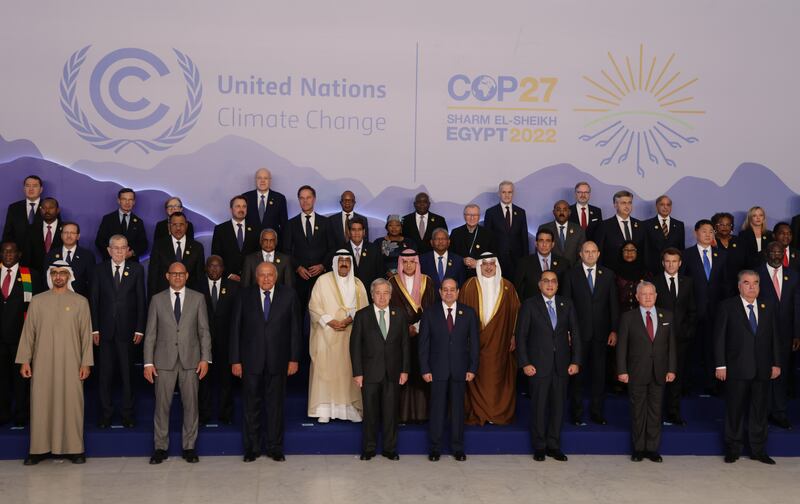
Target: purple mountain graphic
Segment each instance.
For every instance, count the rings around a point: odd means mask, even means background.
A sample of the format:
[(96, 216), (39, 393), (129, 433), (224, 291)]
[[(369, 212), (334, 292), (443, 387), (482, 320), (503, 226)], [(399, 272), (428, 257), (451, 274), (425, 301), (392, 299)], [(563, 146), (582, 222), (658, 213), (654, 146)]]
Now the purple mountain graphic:
[(7, 141), (0, 135), (0, 163), (2, 163), (26, 156), (42, 158), (42, 157), (40, 152), (33, 143), (28, 140), (22, 139), (10, 141)]

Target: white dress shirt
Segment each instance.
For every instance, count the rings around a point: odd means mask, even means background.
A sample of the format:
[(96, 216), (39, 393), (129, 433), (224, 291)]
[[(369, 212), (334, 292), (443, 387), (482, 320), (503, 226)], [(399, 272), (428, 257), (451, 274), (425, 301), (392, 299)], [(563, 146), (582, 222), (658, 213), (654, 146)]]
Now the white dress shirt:
[(777, 270), (777, 275), (779, 287), (781, 294), (783, 291), (783, 269), (782, 265), (779, 265), (778, 268), (772, 268), (768, 263), (766, 266), (771, 281), (774, 275)]
[(309, 221), (306, 217), (308, 216), (312, 217), (310, 219), (310, 223), (312, 230), (312, 234), (316, 233), (315, 232), (315, 219), (316, 215), (314, 211), (307, 214), (301, 212), (301, 226), (303, 230), (304, 236), (306, 232), (306, 222)]
[(391, 307), (387, 305), (387, 307), (382, 309), (375, 304), (373, 304), (376, 320), (380, 326), (380, 311), (383, 310), (384, 312), (384, 319), (387, 331), (387, 337), (390, 327), (390, 315)]
[(172, 241), (172, 245), (173, 251), (177, 256), (177, 244), (180, 240), (181, 252), (181, 260), (185, 254), (187, 243), (187, 236), (185, 235), (178, 241), (174, 236), (170, 235)]
[(262, 249), (262, 258), (264, 262), (267, 262), (274, 263), (275, 257), (275, 253), (274, 249), (272, 252), (267, 252)]
[(505, 221), (506, 217), (506, 211), (508, 211), (508, 215), (509, 215), (508, 219), (509, 225), (513, 224), (513, 217), (514, 214), (513, 209), (513, 205), (512, 203), (506, 204), (501, 202), (502, 217)]
[(445, 320), (447, 319), (448, 313), (448, 309), (451, 309), (451, 314), (453, 321), (454, 326), (455, 322), (457, 313), (457, 301), (454, 302), (452, 306), (448, 306), (444, 301), (441, 302), (444, 314)]
[(679, 276), (676, 272), (674, 276), (668, 274), (668, 273), (664, 272), (664, 275), (666, 282), (667, 289), (669, 290), (670, 286), (670, 279), (674, 277), (675, 293), (676, 297), (678, 296), (679, 290)]
[(55, 242), (59, 220), (55, 219), (52, 223), (47, 223), (43, 221), (42, 224), (42, 235), (43, 241), (46, 236), (48, 230), (48, 226), (50, 227), (51, 235), (51, 239)]
[(623, 222), (628, 222), (628, 230), (632, 239), (633, 235), (633, 227), (631, 217), (623, 218), (617, 214), (615, 214), (616, 220), (617, 218), (619, 228), (624, 239), (625, 236), (625, 227)]
[(0, 287), (5, 280), (5, 279), (8, 274), (8, 270), (11, 269), (11, 278), (9, 286), (9, 295), (14, 287), (14, 282), (16, 281), (17, 275), (19, 268), (19, 262), (9, 268), (2, 266), (2, 272), (0, 272)]
[(699, 252), (701, 264), (703, 263), (703, 251), (706, 250), (708, 251), (707, 254), (708, 259), (711, 266), (713, 269), (713, 249), (709, 246), (704, 248), (703, 246), (698, 243), (696, 246)]
[(242, 229), (243, 237), (247, 230), (246, 227), (246, 222), (244, 219), (240, 222), (238, 222), (234, 219), (232, 217), (231, 221), (233, 228), (234, 232), (234, 236), (236, 237), (238, 232), (238, 225), (240, 224), (242, 225)]

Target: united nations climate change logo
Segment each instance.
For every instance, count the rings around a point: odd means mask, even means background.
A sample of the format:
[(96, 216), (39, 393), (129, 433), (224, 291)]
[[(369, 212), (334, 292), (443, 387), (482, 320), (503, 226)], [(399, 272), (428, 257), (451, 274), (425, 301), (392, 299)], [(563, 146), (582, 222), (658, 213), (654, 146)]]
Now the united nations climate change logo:
[(673, 152), (691, 144), (698, 143), (699, 139), (691, 134), (694, 127), (690, 120), (707, 112), (696, 107), (690, 89), (698, 80), (697, 76), (689, 79), (681, 77), (681, 72), (671, 70), (676, 55), (674, 53), (662, 64), (655, 55), (646, 62), (643, 44), (639, 48), (638, 64), (627, 56), (619, 61), (609, 52), (610, 66), (594, 78), (583, 75), (589, 89), (585, 97), (589, 100), (588, 105), (574, 110), (590, 115), (584, 126), (587, 132), (578, 138), (591, 145), (603, 154), (599, 166), (631, 164), (635, 161), (636, 173), (644, 178), (646, 172), (645, 167), (677, 166)]
[[(144, 84), (156, 74), (160, 79), (170, 74), (170, 69), (163, 60), (151, 52), (140, 48), (124, 48), (115, 50), (102, 57), (91, 72), (88, 83), (88, 95), (94, 112), (104, 123), (90, 120), (78, 101), (81, 70), (91, 46), (87, 46), (72, 54), (65, 64), (60, 82), (60, 103), (67, 121), (80, 137), (98, 149), (109, 150), (118, 153), (127, 146), (134, 145), (146, 153), (153, 151), (165, 151), (185, 138), (198, 121), (202, 107), (202, 84), (198, 69), (192, 60), (177, 49), (173, 50), (186, 87), (186, 98), (182, 109), (172, 123), (170, 106), (163, 103), (155, 104), (143, 96), (132, 101), (130, 96), (137, 88), (136, 84)], [(166, 129), (162, 129), (158, 124), (166, 124)], [(177, 104), (173, 104), (177, 110), (181, 110)]]

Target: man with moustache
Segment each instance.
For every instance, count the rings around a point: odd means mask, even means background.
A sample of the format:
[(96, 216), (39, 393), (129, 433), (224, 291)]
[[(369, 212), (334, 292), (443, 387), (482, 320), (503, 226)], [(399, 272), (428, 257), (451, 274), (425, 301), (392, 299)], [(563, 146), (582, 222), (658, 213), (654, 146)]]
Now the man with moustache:
[(570, 220), (571, 212), (569, 204), (564, 200), (558, 200), (553, 207), (553, 212), (554, 220), (544, 224), (539, 228), (547, 229), (551, 231), (555, 237), (554, 253), (567, 261), (567, 266), (570, 267), (578, 262), (580, 248), (586, 240), (586, 235), (584, 230), (576, 223)]

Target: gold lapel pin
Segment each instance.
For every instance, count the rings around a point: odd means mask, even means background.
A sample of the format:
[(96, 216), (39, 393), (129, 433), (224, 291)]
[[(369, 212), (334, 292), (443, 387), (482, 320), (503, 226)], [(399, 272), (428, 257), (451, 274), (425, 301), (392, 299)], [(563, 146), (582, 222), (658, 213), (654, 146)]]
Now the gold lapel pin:
[(315, 225), (315, 230), (319, 230), (319, 227)]
[(553, 266), (557, 266), (558, 262), (557, 261), (553, 261)]
[(476, 244), (476, 249), (480, 249), (480, 244)]
[(190, 253), (190, 251), (188, 250), (184, 252), (186, 253), (184, 254), (189, 255)]
[(226, 294), (226, 288), (222, 288), (221, 290), (221, 294), (224, 294), (222, 295)]
[(506, 286), (504, 286), (504, 290), (508, 290), (508, 287)]
[(459, 310), (458, 313), (459, 315), (463, 315), (463, 311), (461, 310)]
[(597, 272), (599, 274), (603, 274), (603, 271), (598, 269)]
[(659, 318), (663, 318), (663, 313), (660, 313), (658, 314)]
[(452, 266), (452, 261), (450, 260), (448, 260), (448, 266)]
[(564, 306), (563, 302), (561, 302), (560, 305), (562, 308)]
[(656, 225), (655, 224), (654, 229), (659, 229), (659, 227), (660, 226)]
[(518, 214), (515, 210), (514, 213), (515, 216), (518, 215)]
[(433, 222), (435, 220), (432, 216), (430, 219), (430, 222)]
[(252, 231), (252, 228), (251, 227), (247, 227), (247, 231)]
[(765, 304), (762, 303), (760, 306), (763, 310), (766, 306), (765, 305)]
[(129, 272), (126, 271), (122, 274), (127, 277), (128, 275), (129, 277)]
[(789, 280), (788, 276), (784, 276), (784, 280), (787, 281)]
[(569, 230), (569, 234), (573, 234), (574, 232), (574, 230)]
[(274, 204), (273, 200), (269, 200), (269, 205), (273, 205)]
[(280, 263), (281, 261), (281, 259), (280, 258), (276, 258), (275, 261), (276, 263)]
[(366, 257), (367, 256), (367, 252), (365, 251), (364, 251), (361, 253), (362, 257)]
[(716, 257), (719, 255), (715, 252), (714, 254), (713, 252), (713, 256)]
[(638, 223), (636, 222), (634, 222), (633, 225), (635, 228), (638, 228)]
[(70, 311), (71, 307), (70, 309), (70, 306), (66, 306), (65, 309), (65, 311)]
[(138, 220), (137, 218), (136, 218), (134, 218), (132, 219), (134, 223), (139, 221)]
[(736, 248), (737, 246), (737, 244), (735, 243), (731, 245), (733, 246), (731, 247)]
[(55, 254), (55, 258), (60, 258), (60, 254)]
[(396, 315), (395, 311), (391, 311), (391, 315), (394, 316)]

